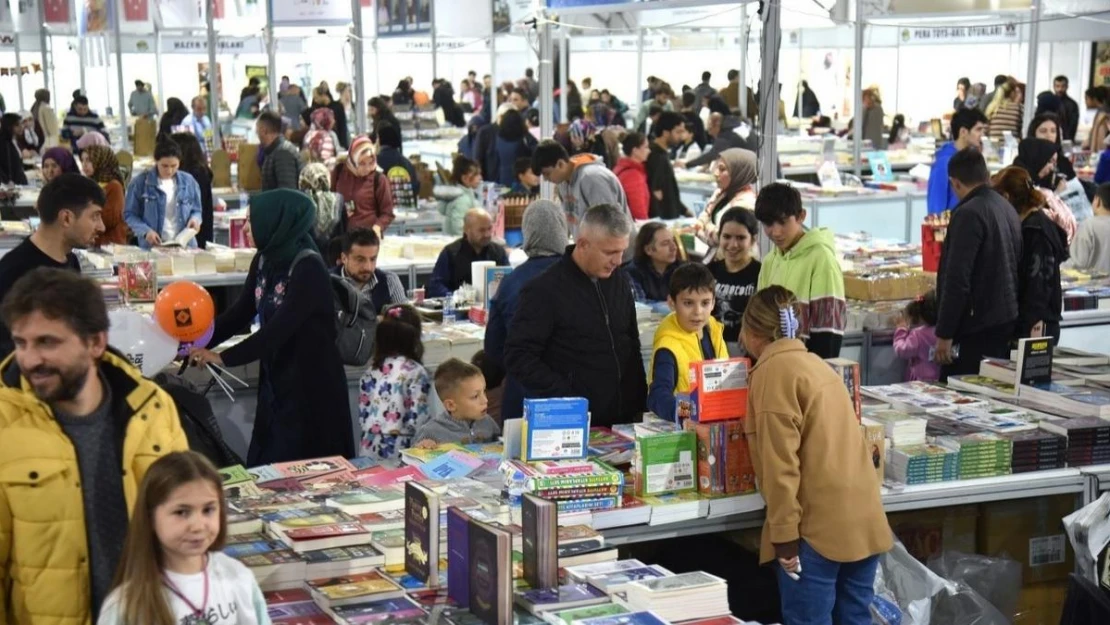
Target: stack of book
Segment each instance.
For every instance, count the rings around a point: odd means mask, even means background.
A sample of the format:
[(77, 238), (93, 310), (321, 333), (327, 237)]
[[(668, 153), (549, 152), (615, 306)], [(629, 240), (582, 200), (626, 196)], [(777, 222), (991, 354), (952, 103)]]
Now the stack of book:
[(1024, 411), (1012, 406), (1005, 406), (996, 403), (982, 408), (959, 408), (932, 414), (953, 421), (961, 422), (979, 429), (997, 433), (1005, 433), (1037, 429), (1036, 418)]
[(979, 375), (961, 375), (959, 376), (950, 376), (947, 383), (950, 388), (957, 390), (976, 394), (991, 398), (1004, 399), (1018, 396), (1017, 387), (1011, 382), (1003, 382), (987, 376)]
[(1012, 455), (1011, 472), (1016, 473), (1063, 468), (1067, 462), (1067, 438), (1047, 431), (1043, 429), (1032, 430), (1011, 433), (1002, 435), (1010, 440), (1012, 445)]
[(697, 492), (687, 492), (654, 496), (647, 496), (639, 498), (646, 504), (651, 507), (651, 517), (648, 525), (662, 525), (700, 518), (708, 517), (710, 500), (699, 496)]
[(308, 591), (298, 587), (292, 590), (272, 591), (264, 593), (264, 600), (267, 606), (268, 614), (273, 625), (334, 625), (334, 620), (322, 611), (312, 599)]
[(1044, 421), (1039, 426), (1046, 431), (1067, 437), (1066, 457), (1068, 466), (1085, 466), (1110, 462), (1110, 422), (1093, 416), (1055, 421)]
[(692, 572), (673, 576), (654, 579), (647, 579), (629, 583), (626, 587), (626, 598), (625, 603), (630, 610), (639, 611), (651, 611), (666, 621), (674, 622), (730, 615), (727, 584), (724, 579), (702, 572)]
[(755, 492), (756, 488), (754, 468), (741, 421), (734, 420), (704, 423), (699, 423), (688, 420), (684, 425), (687, 430), (691, 430), (696, 434), (697, 456), (697, 490), (701, 495), (714, 497), (729, 496)]
[(647, 565), (638, 560), (633, 559), (596, 564), (566, 567), (565, 572), (568, 580), (587, 583), (611, 596), (617, 593), (624, 593), (631, 582), (674, 576), (671, 572), (657, 565)]
[(649, 523), (652, 515), (652, 508), (632, 495), (627, 493), (623, 497), (620, 507), (608, 510), (592, 512), (591, 526), (597, 530), (631, 526)]
[(624, 477), (622, 472), (593, 459), (581, 462), (581, 466), (574, 470), (567, 470), (563, 464), (549, 461), (532, 463), (514, 460), (505, 463), (504, 470), (506, 474), (520, 472), (525, 478), (525, 490), (533, 495), (557, 502), (560, 513), (584, 510), (592, 511), (613, 509), (619, 507), (624, 491)]
[(874, 398), (891, 405), (894, 409), (904, 412), (918, 414), (952, 409), (956, 406), (945, 397), (922, 392), (920, 388), (910, 386), (906, 383), (880, 386), (869, 386), (861, 387), (861, 394)]
[(866, 410), (864, 416), (874, 422), (881, 423), (885, 428), (886, 436), (894, 447), (920, 445), (926, 443), (926, 434), (927, 420), (901, 411), (890, 409), (879, 409), (877, 410)]
[(956, 480), (959, 476), (959, 455), (957, 451), (942, 445), (929, 444), (894, 447), (887, 456), (887, 477), (895, 481), (910, 485)]
[(634, 441), (608, 428), (602, 427), (591, 427), (589, 435), (589, 456), (613, 466), (631, 463), (634, 445)]
[(959, 460), (959, 479), (970, 479), (1010, 474), (1012, 461), (1011, 442), (1000, 435), (990, 432), (974, 432), (939, 439), (944, 446), (957, 448)]

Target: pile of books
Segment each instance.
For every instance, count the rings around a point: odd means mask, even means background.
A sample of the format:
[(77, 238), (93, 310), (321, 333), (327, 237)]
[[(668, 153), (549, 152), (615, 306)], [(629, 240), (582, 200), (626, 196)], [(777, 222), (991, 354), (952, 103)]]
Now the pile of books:
[(1066, 457), (1068, 466), (1083, 466), (1101, 464), (1110, 462), (1110, 421), (1095, 417), (1084, 417), (1040, 423), (1040, 427), (1046, 431), (1066, 437), (1067, 441)]
[(959, 478), (959, 452), (946, 446), (931, 444), (922, 444), (903, 447), (894, 447), (887, 456), (887, 478), (909, 485), (922, 484), (955, 480)]
[(667, 621), (680, 621), (730, 615), (727, 584), (724, 579), (702, 572), (692, 572), (673, 576), (654, 579), (645, 579), (629, 583), (625, 590), (626, 595), (625, 604), (631, 609), (637, 611), (650, 611)]
[(998, 433), (1004, 433), (1037, 429), (1036, 417), (1015, 407), (995, 404), (979, 408), (959, 408), (932, 414), (953, 421), (957, 421), (982, 430)]
[(894, 447), (921, 445), (926, 443), (926, 433), (927, 421), (920, 417), (901, 411), (889, 409), (873, 409), (867, 408), (863, 415), (873, 422), (882, 424), (885, 429), (886, 436)]
[(945, 442), (946, 446), (958, 448), (958, 479), (970, 479), (1010, 474), (1012, 461), (1011, 442), (1000, 435), (990, 432), (975, 432), (948, 438)]
[(504, 462), (503, 469), (506, 475), (518, 473), (524, 476), (525, 490), (533, 495), (557, 502), (560, 512), (609, 510), (619, 507), (624, 493), (624, 475), (612, 467), (594, 459), (581, 460), (524, 462), (517, 460)]
[(1062, 468), (1066, 466), (1067, 458), (1067, 438), (1043, 429), (1037, 429), (1006, 434), (1002, 435), (1011, 441), (1012, 449), (1011, 473), (1018, 473)]
[(631, 463), (634, 445), (634, 441), (608, 428), (602, 427), (591, 427), (589, 434), (588, 450), (591, 457), (612, 466), (616, 466)]
[(953, 392), (943, 388), (919, 382), (909, 382), (900, 384), (861, 387), (862, 394), (888, 404), (896, 410), (914, 414), (928, 413), (949, 410), (961, 407), (981, 405), (982, 400)]

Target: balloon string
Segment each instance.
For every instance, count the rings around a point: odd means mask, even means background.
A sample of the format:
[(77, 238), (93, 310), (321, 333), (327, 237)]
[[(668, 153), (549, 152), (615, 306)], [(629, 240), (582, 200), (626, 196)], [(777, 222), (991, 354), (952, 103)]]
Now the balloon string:
[(235, 402), (233, 395), (233, 390), (227, 382), (223, 380), (213, 367), (212, 363), (206, 363), (206, 367), (209, 371), (214, 381), (218, 383), (220, 387), (231, 402)]

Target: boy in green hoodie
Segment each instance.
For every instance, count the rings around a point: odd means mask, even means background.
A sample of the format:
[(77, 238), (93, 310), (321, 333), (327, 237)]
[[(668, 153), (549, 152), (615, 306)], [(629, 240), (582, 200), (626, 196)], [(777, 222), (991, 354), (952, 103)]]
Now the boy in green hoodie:
[(824, 358), (839, 357), (846, 319), (846, 304), (843, 277), (834, 247), (832, 232), (824, 227), (807, 231), (803, 224), (807, 216), (799, 192), (790, 185), (774, 182), (761, 189), (756, 201), (755, 214), (775, 247), (762, 261), (757, 290), (773, 285), (779, 285), (791, 291), (802, 306), (803, 313), (800, 325), (799, 336), (805, 340), (808, 350)]

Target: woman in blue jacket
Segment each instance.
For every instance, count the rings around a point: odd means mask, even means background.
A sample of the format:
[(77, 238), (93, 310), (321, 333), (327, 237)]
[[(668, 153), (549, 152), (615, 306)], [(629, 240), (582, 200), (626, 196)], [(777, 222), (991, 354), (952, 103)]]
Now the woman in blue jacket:
[[(202, 222), (202, 206), (199, 185), (191, 175), (179, 170), (182, 154), (179, 146), (170, 139), (159, 141), (155, 149), (156, 166), (141, 173), (132, 180), (126, 192), (125, 220), (137, 238), (142, 249), (147, 249), (170, 241), (188, 227), (198, 231)], [(187, 243), (191, 248), (196, 246), (195, 237)]]

